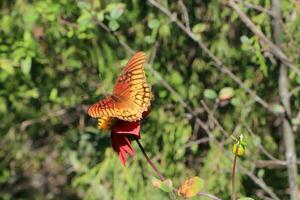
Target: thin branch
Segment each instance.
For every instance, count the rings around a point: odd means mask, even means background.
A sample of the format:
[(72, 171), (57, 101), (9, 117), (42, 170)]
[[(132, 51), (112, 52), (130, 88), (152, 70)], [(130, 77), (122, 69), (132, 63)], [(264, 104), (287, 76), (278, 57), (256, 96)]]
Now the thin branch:
[(265, 13), (273, 17), (273, 15), (272, 11), (261, 6), (252, 4), (244, 1), (242, 0), (236, 0), (234, 1), (242, 3), (245, 7), (255, 10)]
[(179, 5), (183, 14), (183, 18), (185, 23), (185, 25), (189, 30), (190, 28), (190, 23), (187, 9), (185, 5), (182, 0), (179, 0)]
[(251, 20), (239, 7), (235, 2), (234, 0), (229, 0), (228, 3), (229, 6), (237, 13), (240, 18), (244, 23), (254, 34), (258, 36), (263, 43), (268, 45), (270, 52), (272, 52), (277, 58), (281, 60), (281, 62), (288, 66), (292, 70), (299, 76), (300, 76), (300, 69), (295, 66), (289, 59), (282, 50), (278, 47), (263, 34), (263, 33)]
[(225, 130), (214, 116), (214, 115), (210, 110), (206, 104), (202, 99), (200, 102), (205, 110), (208, 114), (211, 119), (212, 119), (215, 124), (220, 130), (222, 133), (228, 137), (231, 135)]
[(287, 163), (286, 161), (282, 161), (266, 160), (259, 160), (255, 161), (255, 166), (258, 168), (268, 168), (270, 169), (279, 168), (283, 169), (281, 168), (286, 168)]
[(183, 148), (189, 148), (193, 146), (193, 145), (197, 145), (208, 142), (210, 139), (209, 137), (204, 137), (206, 138), (202, 138), (197, 140), (191, 141), (184, 145)]
[(67, 113), (67, 110), (65, 109), (61, 109), (56, 111), (51, 112), (48, 114), (37, 118), (26, 120), (22, 122), (21, 122), (20, 126), (20, 130), (22, 131), (26, 131), (24, 130), (29, 126), (34, 125), (32, 124), (44, 122), (50, 120), (52, 118), (61, 116)]

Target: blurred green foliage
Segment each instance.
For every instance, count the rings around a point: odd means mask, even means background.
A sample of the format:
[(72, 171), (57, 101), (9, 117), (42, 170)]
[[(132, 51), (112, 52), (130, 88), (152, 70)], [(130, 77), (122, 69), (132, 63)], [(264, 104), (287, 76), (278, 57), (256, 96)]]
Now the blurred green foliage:
[[(212, 60), (182, 31), (163, 14), (147, 2), (138, 1), (74, 0), (1, 0), (0, 7), (0, 199), (104, 199), (166, 199), (171, 197), (152, 186), (151, 179), (154, 175), (135, 143), (136, 156), (130, 157), (126, 167), (122, 167), (117, 156), (111, 147), (109, 134), (103, 133), (96, 129), (96, 121), (87, 116), (85, 109), (90, 104), (109, 94), (120, 71), (130, 56), (129, 51), (120, 44), (125, 43), (135, 50), (147, 52), (149, 58), (156, 51), (152, 66), (178, 93), (185, 103), (192, 107), (200, 119), (208, 122), (208, 128), (213, 133), (209, 137), (209, 142), (197, 144), (192, 141), (207, 137), (207, 133), (198, 126), (195, 119), (150, 71), (145, 71), (155, 96), (152, 107), (152, 113), (143, 123), (142, 142), (146, 150), (165, 176), (169, 177), (176, 187), (188, 177), (197, 175), (205, 179), (204, 190), (223, 199), (230, 199), (232, 158), (230, 137), (223, 134), (208, 117), (200, 102), (203, 99), (229, 134), (238, 133), (245, 135), (247, 142), (246, 156), (240, 162), (245, 168), (264, 179), (267, 185), (282, 199), (287, 198), (287, 173), (285, 169), (261, 168), (255, 165), (255, 161), (268, 159), (259, 148), (261, 145), (278, 159), (284, 160), (284, 147), (277, 117), (269, 113), (231, 79), (217, 70)], [(244, 26), (235, 13), (220, 0), (204, 1), (184, 1), (189, 18), (191, 29), (198, 39), (204, 42), (215, 55), (230, 66), (230, 70), (241, 79), (262, 98), (271, 104), (278, 104), (278, 67), (274, 58), (251, 32)], [(298, 2), (285, 0), (281, 2), (283, 18), (282, 48), (296, 65), (300, 64), (299, 48), (300, 44), (300, 6)], [(239, 5), (270, 39), (272, 36), (272, 18), (266, 13)], [(258, 199), (263, 192), (244, 174), (239, 173), (237, 178), (238, 196), (248, 196)], [(292, 115), (296, 115), (300, 107), (299, 80), (295, 73), (289, 72), (290, 90), (295, 92), (291, 94)], [(177, 1), (160, 0), (160, 4), (177, 14), (177, 20), (185, 21), (183, 10)], [(234, 88), (234, 95), (230, 102), (218, 104), (216, 100), (220, 91), (226, 87)], [(271, 4), (270, 0), (251, 0), (250, 3), (270, 9)], [(250, 134), (246, 127), (251, 127), (255, 134)], [(300, 155), (299, 144), (296, 152)], [(193, 199), (205, 199), (197, 197)]]

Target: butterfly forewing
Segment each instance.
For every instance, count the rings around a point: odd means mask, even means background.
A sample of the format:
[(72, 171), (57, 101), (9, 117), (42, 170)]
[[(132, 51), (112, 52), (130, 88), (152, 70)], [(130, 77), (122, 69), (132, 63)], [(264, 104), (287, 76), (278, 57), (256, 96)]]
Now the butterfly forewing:
[(151, 89), (146, 80), (143, 65), (145, 62), (145, 54), (142, 52), (138, 52), (130, 59), (117, 80), (116, 84), (114, 88), (113, 93), (110, 97), (106, 98), (91, 106), (88, 111), (88, 114), (93, 117), (115, 117), (122, 120), (129, 121), (134, 121), (142, 119), (142, 113), (147, 110), (150, 104), (152, 97)]

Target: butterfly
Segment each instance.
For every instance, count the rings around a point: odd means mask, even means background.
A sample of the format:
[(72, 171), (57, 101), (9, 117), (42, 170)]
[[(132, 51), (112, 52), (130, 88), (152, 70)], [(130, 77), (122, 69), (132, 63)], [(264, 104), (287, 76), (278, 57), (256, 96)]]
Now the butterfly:
[(122, 120), (131, 122), (141, 120), (143, 112), (147, 111), (150, 106), (151, 102), (153, 96), (149, 84), (147, 83), (145, 74), (143, 66), (146, 60), (145, 53), (141, 52), (137, 52), (131, 58), (123, 69), (115, 84), (112, 94), (105, 98), (90, 106), (87, 111), (90, 116), (95, 118), (99, 118), (98, 127), (104, 129), (108, 127), (112, 120), (116, 118)]

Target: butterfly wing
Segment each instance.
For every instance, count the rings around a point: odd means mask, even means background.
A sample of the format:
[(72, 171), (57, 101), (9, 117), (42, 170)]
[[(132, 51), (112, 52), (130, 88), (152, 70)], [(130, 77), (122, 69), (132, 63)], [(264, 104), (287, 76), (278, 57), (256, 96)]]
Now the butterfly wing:
[(88, 114), (92, 117), (98, 118), (99, 117), (113, 117), (116, 115), (117, 111), (116, 107), (118, 106), (112, 97), (113, 96), (110, 96), (106, 98), (99, 101), (88, 108)]
[(118, 79), (116, 84), (114, 88), (113, 94), (112, 96), (118, 99), (123, 103), (121, 113), (117, 118), (127, 121), (134, 121), (138, 120), (142, 118), (142, 113), (147, 110), (150, 105), (152, 97), (151, 89), (147, 82), (143, 66), (145, 62), (146, 58), (145, 54), (142, 52), (138, 52), (129, 60)]
[(142, 118), (142, 113), (147, 110), (150, 104), (152, 97), (151, 89), (146, 80), (143, 65), (145, 62), (145, 54), (142, 52), (138, 52), (130, 59), (117, 80), (116, 84), (113, 91), (112, 95), (105, 99), (101, 100), (93, 105), (88, 109), (88, 114), (93, 117), (99, 117), (97, 118), (108, 117), (115, 117), (122, 120), (129, 121), (136, 121)]

